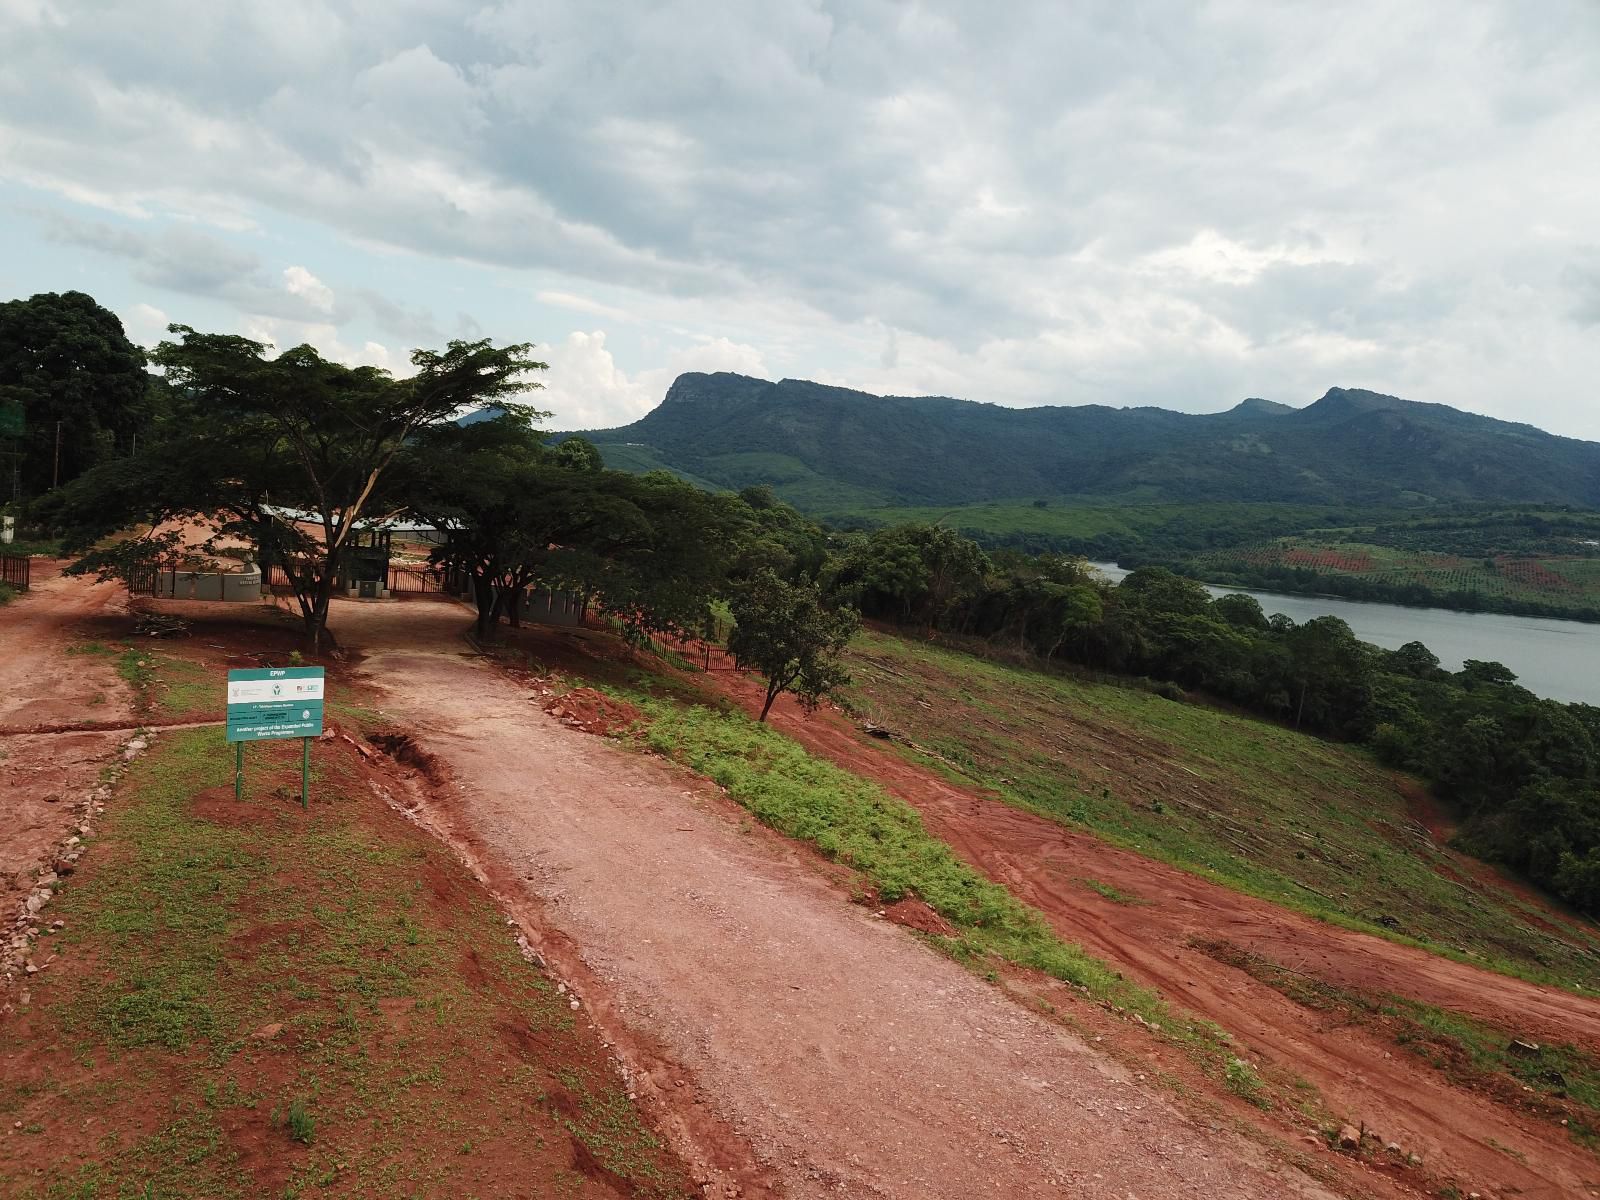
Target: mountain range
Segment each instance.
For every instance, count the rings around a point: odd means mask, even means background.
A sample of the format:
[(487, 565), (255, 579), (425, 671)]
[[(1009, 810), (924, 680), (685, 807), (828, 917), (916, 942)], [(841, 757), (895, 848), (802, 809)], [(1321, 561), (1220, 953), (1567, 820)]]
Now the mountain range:
[(1335, 388), (1301, 409), (1252, 397), (1219, 414), (1186, 414), (1154, 407), (1052, 406), (1019, 409), (943, 397), (880, 396), (801, 380), (768, 381), (730, 373), (679, 375), (658, 407), (632, 425), (585, 432), (611, 467), (636, 471), (664, 468), (716, 489), (765, 484), (804, 510), (823, 512), (879, 506), (961, 505), (1006, 500), (1100, 497), (1140, 502), (1235, 501), (1412, 506), (1469, 502), (1517, 502), (1600, 507), (1600, 444), (1557, 436), (1526, 425), (1357, 389)]

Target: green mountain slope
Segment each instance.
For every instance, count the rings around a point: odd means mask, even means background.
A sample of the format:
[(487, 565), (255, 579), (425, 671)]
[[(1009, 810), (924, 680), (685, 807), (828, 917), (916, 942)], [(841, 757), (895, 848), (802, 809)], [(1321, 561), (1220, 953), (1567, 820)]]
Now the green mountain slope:
[(1233, 501), (1388, 507), (1467, 502), (1508, 502), (1600, 507), (1600, 444), (1559, 437), (1528, 426), (1365, 391), (1336, 388), (1301, 410), (1253, 398), (1224, 413), (1195, 415), (1154, 408), (1122, 409), (1094, 406), (1016, 409), (939, 397), (885, 397), (797, 380), (771, 382), (728, 373), (680, 375), (658, 408), (629, 426), (585, 433), (618, 468), (637, 469), (647, 462), (727, 488), (763, 482), (805, 510), (823, 512), (886, 506), (936, 506), (1068, 497), (1179, 503)]

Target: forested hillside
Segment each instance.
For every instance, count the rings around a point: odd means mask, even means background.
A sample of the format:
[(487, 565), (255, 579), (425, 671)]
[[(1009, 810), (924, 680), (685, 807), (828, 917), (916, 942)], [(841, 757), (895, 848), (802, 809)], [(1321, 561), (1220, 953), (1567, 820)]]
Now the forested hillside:
[(1600, 507), (1600, 446), (1434, 404), (1422, 404), (1365, 391), (1336, 388), (1302, 409), (1251, 398), (1221, 414), (1193, 415), (1156, 408), (1114, 409), (1096, 405), (1016, 409), (939, 397), (882, 397), (795, 379), (774, 383), (729, 373), (680, 375), (659, 407), (633, 425), (587, 433), (611, 465), (635, 471), (661, 467), (727, 488), (764, 484), (810, 512), (831, 515), (886, 506), (964, 505), (1005, 499), (1050, 504), (1090, 496), (1142, 502), (1232, 501), (1394, 507), (1470, 502), (1521, 502)]

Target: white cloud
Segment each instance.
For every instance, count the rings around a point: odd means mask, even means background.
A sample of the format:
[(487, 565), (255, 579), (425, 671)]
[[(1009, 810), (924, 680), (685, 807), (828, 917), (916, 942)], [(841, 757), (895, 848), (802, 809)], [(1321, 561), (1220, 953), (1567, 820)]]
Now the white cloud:
[(541, 290), (535, 296), (541, 303), (574, 310), (619, 321), (625, 321), (631, 319), (629, 314), (623, 310), (580, 295), (559, 291)]
[(167, 326), (172, 323), (167, 314), (158, 308), (142, 302), (133, 305), (119, 314), (127, 337), (137, 345), (151, 348), (167, 336)]
[(334, 306), (334, 293), (314, 275), (303, 266), (293, 265), (283, 269), (284, 285), (288, 292), (303, 299), (312, 307), (324, 313), (332, 313)]
[(576, 332), (547, 349), (539, 348), (551, 368), (539, 376), (544, 388), (530, 397), (535, 406), (552, 411), (549, 428), (563, 430), (604, 428), (633, 422), (659, 403), (674, 378), (685, 371), (730, 371), (764, 378), (770, 371), (759, 349), (720, 338), (705, 339), (670, 352), (665, 365), (630, 375), (617, 366), (603, 331)]
[(576, 331), (549, 349), (539, 348), (551, 368), (538, 376), (543, 389), (524, 399), (538, 407), (552, 412), (549, 428), (566, 430), (607, 427), (628, 423), (645, 414), (661, 397), (651, 397), (644, 383), (629, 378), (616, 364), (602, 331), (586, 332)]
[(1459, 5), (1355, 0), (1333, 22), (1317, 7), (1244, 4), (1064, 5), (1048, 0), (910, 7), (857, 0), (775, 0), (762, 4), (484, 1), (468, 14), (443, 0), (350, 7), (310, 0), (84, 6), (0, 0), (0, 185), (46, 195), (54, 213), (5, 225), (0, 251), (25, 248), (44, 227), (60, 255), (95, 253), (102, 297), (123, 313), (144, 302), (186, 317), (171, 292), (212, 303), (233, 320), (326, 327), (348, 354), (396, 358), (468, 318), (505, 340), (531, 336), (517, 325), (529, 295), (612, 328), (555, 347), (574, 380), (563, 403), (611, 422), (658, 400), (671, 373), (688, 363), (832, 379), (862, 387), (941, 391), (1013, 404), (1089, 401), (1219, 409), (1250, 393), (1303, 403), (1333, 384), (1361, 384), (1597, 436), (1593, 211), (1600, 161), (1585, 152), (1600, 130), (1600, 9), (1589, 0)]

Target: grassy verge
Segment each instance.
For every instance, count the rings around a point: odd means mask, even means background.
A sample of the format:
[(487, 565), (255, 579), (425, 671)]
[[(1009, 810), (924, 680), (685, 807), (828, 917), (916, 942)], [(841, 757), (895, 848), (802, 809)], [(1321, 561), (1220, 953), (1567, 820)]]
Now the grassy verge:
[(187, 716), (218, 710), (221, 706), (216, 673), (199, 664), (149, 646), (120, 643), (110, 645), (95, 641), (78, 642), (67, 649), (67, 654), (93, 656), (111, 660), (117, 673), (133, 689), (135, 709), (142, 714), (157, 712), (170, 716)]
[(1155, 991), (1130, 982), (1107, 963), (1058, 938), (1041, 915), (961, 862), (946, 844), (929, 834), (915, 810), (877, 785), (812, 756), (792, 740), (732, 708), (691, 704), (632, 688), (605, 687), (644, 713), (643, 744), (721, 785), (735, 801), (776, 831), (817, 846), (826, 856), (857, 871), (885, 904), (911, 895), (924, 901), (954, 928), (950, 935), (927, 935), (943, 952), (980, 969), (995, 960), (1035, 969), (1075, 986), (1120, 1011), (1134, 1014), (1179, 1041), (1219, 1055), (1225, 1037), (1210, 1024), (1176, 1014)]
[(1506, 1031), (1463, 1016), (1391, 994), (1376, 994), (1342, 988), (1278, 964), (1226, 941), (1198, 942), (1196, 948), (1249, 974), (1299, 1004), (1378, 1031), (1421, 1062), (1446, 1075), (1454, 1084), (1493, 1095), (1496, 1099), (1564, 1126), (1573, 1138), (1593, 1149), (1600, 1149), (1600, 1059), (1571, 1044), (1541, 1045), (1522, 1042)]
[(289, 1197), (330, 1193), (369, 1195), (577, 1195), (601, 1180), (633, 1195), (685, 1196), (689, 1181), (641, 1122), (596, 1035), (579, 1027), (567, 997), (519, 954), (502, 918), (458, 863), (372, 799), (354, 755), (319, 746), (312, 810), (297, 804), (298, 746), (251, 746), (246, 802), (231, 799), (231, 758), (215, 729), (166, 734), (129, 770), (102, 819), (94, 847), (45, 913), (65, 927), (46, 937), (35, 959), (58, 958), (31, 982), (32, 1004), (8, 1031), (0, 1082), (0, 1118), (16, 1131), (0, 1164), (0, 1194), (44, 1200), (97, 1197)]
[(8, 604), (15, 600), (20, 593), (14, 588), (8, 584), (0, 583), (0, 607)]
[(1134, 689), (993, 662), (923, 643), (870, 633), (858, 639), (848, 658), (855, 680), (845, 697), (853, 710), (904, 735), (899, 751), (961, 784), (987, 789), (1008, 802), (1228, 887), (1325, 920), (1534, 981), (1588, 989), (1600, 987), (1600, 931), (1574, 918), (1552, 933), (1547, 915), (1509, 889), (1468, 886), (1451, 856), (1434, 845), (1413, 822), (1396, 778), (1358, 750), (1317, 740), (1268, 723)]

